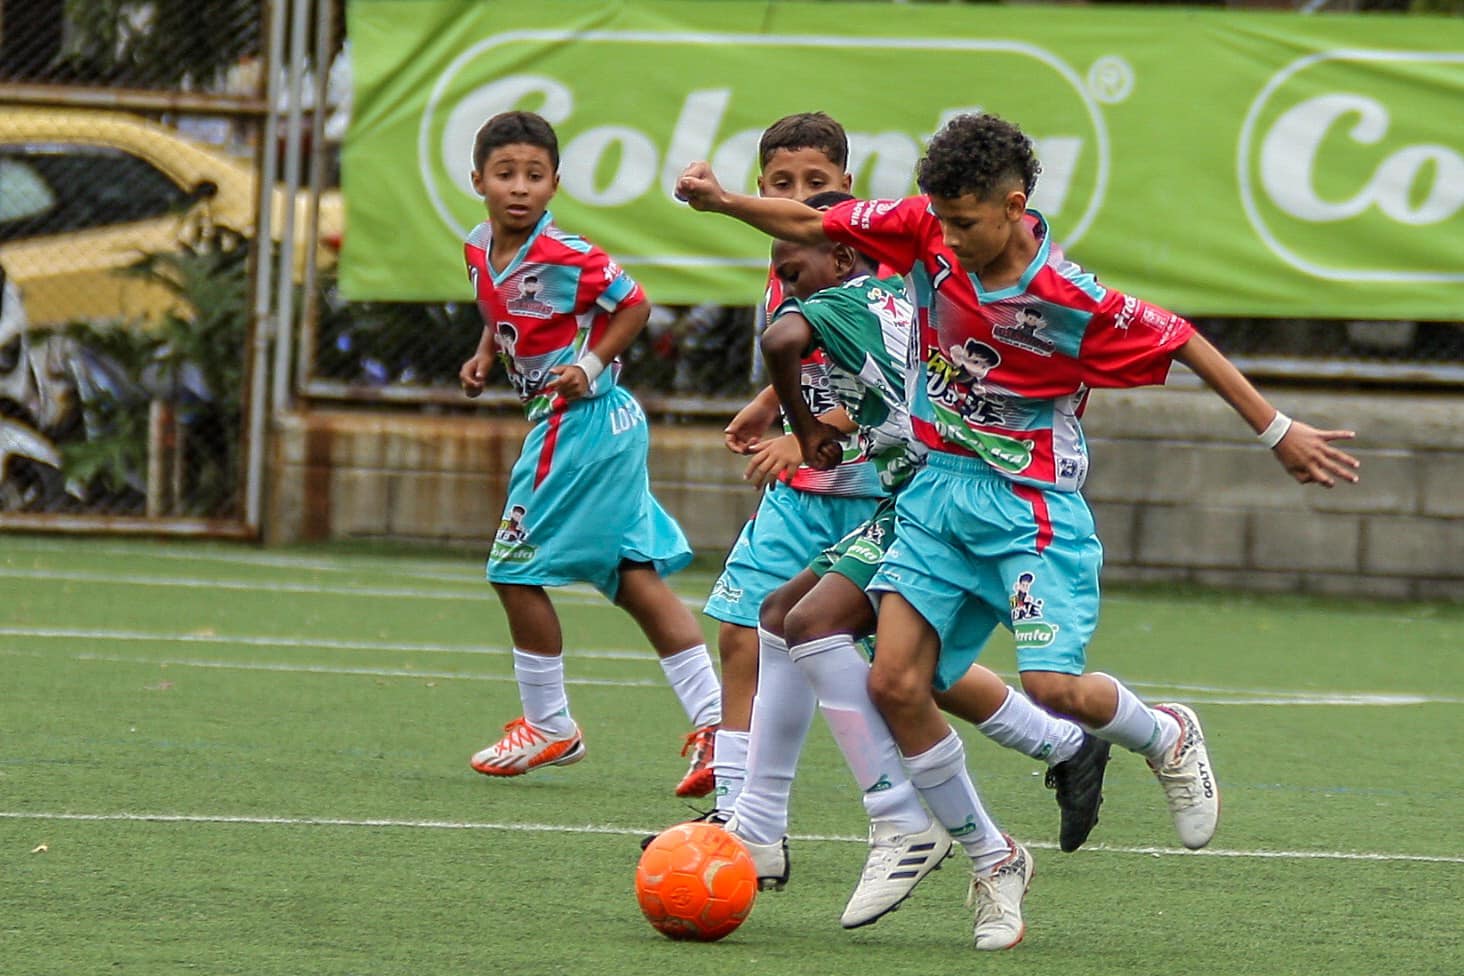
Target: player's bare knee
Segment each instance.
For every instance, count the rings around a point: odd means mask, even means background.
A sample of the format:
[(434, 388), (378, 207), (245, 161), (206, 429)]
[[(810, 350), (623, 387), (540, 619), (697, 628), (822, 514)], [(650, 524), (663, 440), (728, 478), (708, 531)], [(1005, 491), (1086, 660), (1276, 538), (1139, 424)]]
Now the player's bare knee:
[(871, 700), (882, 714), (886, 714), (908, 710), (920, 702), (922, 695), (928, 697), (930, 693), (929, 687), (921, 687), (915, 682), (911, 680), (908, 674), (891, 668), (881, 668), (876, 665), (870, 672), (867, 686)]
[(762, 629), (776, 635), (785, 636), (785, 619), (792, 605), (792, 599), (780, 588), (771, 593), (764, 599), (759, 612), (759, 623)]
[(816, 608), (811, 608), (800, 603), (787, 612), (784, 618), (784, 631), (787, 642), (790, 647), (825, 636), (832, 632), (832, 622)]
[(1021, 673), (1021, 682), (1025, 693), (1036, 703), (1047, 711), (1065, 715), (1080, 714), (1081, 710), (1080, 704), (1081, 690), (1076, 676), (1054, 672), (1026, 671)]

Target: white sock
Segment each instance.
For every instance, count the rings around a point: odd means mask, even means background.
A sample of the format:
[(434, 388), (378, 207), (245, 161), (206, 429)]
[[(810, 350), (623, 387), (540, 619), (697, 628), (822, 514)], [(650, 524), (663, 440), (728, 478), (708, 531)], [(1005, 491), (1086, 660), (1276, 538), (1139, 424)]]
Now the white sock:
[(563, 655), (549, 656), (531, 653), (513, 648), (514, 670), (526, 721), (530, 726), (552, 735), (566, 735), (575, 725), (570, 715), (564, 680)]
[(1024, 695), (1010, 688), (1003, 704), (986, 721), (976, 725), (977, 729), (996, 743), (1052, 765), (1059, 763), (1073, 756), (1081, 745), (1084, 733), (1083, 729), (1072, 721), (1054, 716), (1034, 704)]
[(713, 763), (716, 779), (715, 808), (719, 811), (731, 813), (743, 788), (746, 776), (749, 736), (747, 731), (719, 729), (715, 734), (714, 756)]
[(789, 654), (813, 688), (825, 720), (859, 786), (868, 818), (893, 823), (901, 833), (924, 831), (932, 821), (904, 770), (897, 747), (882, 717), (870, 700), (867, 688), (869, 665), (848, 635), (834, 634), (790, 647)]
[(720, 682), (705, 644), (701, 644), (660, 659), (661, 667), (695, 729), (719, 723), (721, 719), (721, 693)]
[(925, 752), (903, 758), (912, 782), (931, 811), (947, 830), (965, 849), (978, 873), (984, 873), (1009, 855), (1010, 848), (1006, 839), (987, 814), (966, 769), (963, 743), (953, 729), (946, 737)]
[(748, 752), (746, 782), (734, 808), (739, 833), (755, 843), (775, 843), (787, 834), (788, 806), (797, 763), (816, 710), (816, 699), (802, 672), (792, 663), (784, 640), (759, 628), (759, 666), (757, 691), (753, 702)]
[(1107, 725), (1089, 730), (1096, 736), (1155, 760), (1161, 759), (1176, 745), (1180, 731), (1178, 722), (1170, 715), (1147, 706), (1118, 680), (1109, 675), (1095, 672), (1113, 682), (1118, 691), (1118, 702), (1115, 716)]

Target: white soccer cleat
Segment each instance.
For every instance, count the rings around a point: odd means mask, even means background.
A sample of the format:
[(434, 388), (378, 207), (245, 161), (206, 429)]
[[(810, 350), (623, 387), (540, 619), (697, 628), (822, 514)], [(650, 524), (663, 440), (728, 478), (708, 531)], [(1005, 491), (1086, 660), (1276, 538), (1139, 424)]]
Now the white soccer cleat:
[(581, 733), (576, 724), (565, 735), (554, 735), (535, 728), (521, 716), (504, 726), (505, 735), (495, 743), (473, 755), (469, 763), (477, 772), (494, 776), (518, 776), (542, 765), (569, 765), (582, 759), (586, 752)]
[(966, 906), (975, 908), (973, 934), (974, 947), (979, 950), (1001, 950), (1013, 947), (1023, 940), (1026, 926), (1021, 911), (1022, 902), (1030, 884), (1034, 869), (1031, 855), (1024, 846), (1006, 836), (1011, 852), (1008, 857), (987, 872), (979, 874), (973, 873)]
[(787, 840), (786, 836), (774, 843), (761, 843), (749, 840), (738, 831), (738, 821), (735, 813), (723, 828), (738, 838), (751, 855), (756, 871), (759, 890), (783, 890), (789, 878), (789, 862)]
[(869, 852), (860, 880), (841, 917), (842, 927), (851, 929), (872, 923), (898, 907), (924, 877), (940, 866), (941, 861), (951, 853), (953, 842), (942, 826), (934, 820), (924, 831), (902, 834), (888, 821), (872, 821), (870, 827)]
[(1201, 726), (1195, 713), (1185, 705), (1165, 702), (1154, 707), (1176, 718), (1180, 726), (1180, 736), (1173, 751), (1163, 763), (1148, 762), (1163, 788), (1176, 829), (1183, 845), (1190, 849), (1201, 849), (1210, 842), (1217, 828), (1220, 800)]

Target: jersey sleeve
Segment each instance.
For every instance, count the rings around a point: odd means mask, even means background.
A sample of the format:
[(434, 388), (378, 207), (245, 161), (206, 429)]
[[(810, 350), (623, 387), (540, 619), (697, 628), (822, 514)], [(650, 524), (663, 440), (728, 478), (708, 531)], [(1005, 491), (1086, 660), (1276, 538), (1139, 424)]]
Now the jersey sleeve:
[(919, 258), (922, 244), (929, 236), (934, 217), (929, 214), (926, 197), (912, 197), (899, 200), (851, 200), (836, 205), (823, 213), (823, 231), (832, 240), (849, 244), (896, 274), (903, 275), (909, 272)]
[(1078, 358), (1082, 368), (1083, 382), (1091, 388), (1123, 388), (1163, 384), (1170, 368), (1174, 352), (1194, 334), (1194, 327), (1188, 320), (1161, 307), (1111, 289), (1100, 304), (1086, 330)]
[(612, 313), (621, 308), (631, 307), (647, 300), (647, 296), (641, 286), (606, 253), (597, 247), (593, 247), (584, 256), (581, 274), (581, 300), (586, 307), (592, 304)]

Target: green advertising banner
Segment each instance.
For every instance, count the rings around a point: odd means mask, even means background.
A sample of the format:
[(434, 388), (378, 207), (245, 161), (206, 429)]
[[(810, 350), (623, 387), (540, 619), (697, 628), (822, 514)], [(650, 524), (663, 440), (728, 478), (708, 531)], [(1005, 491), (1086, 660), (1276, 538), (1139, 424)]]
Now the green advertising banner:
[(516, 107), (540, 112), (556, 126), (561, 143), (561, 187), (551, 206), (560, 225), (587, 236), (619, 259), (659, 303), (755, 303), (764, 286), (768, 241), (726, 217), (695, 213), (672, 197), (673, 180), (690, 160), (709, 159), (727, 185), (754, 189), (757, 139), (765, 125), (788, 113), (822, 109), (850, 132), (856, 194), (870, 198), (914, 194), (913, 170), (926, 139), (952, 114), (987, 110), (1019, 122), (1036, 143), (1044, 169), (1032, 204), (1046, 213), (1060, 241), (1105, 282), (1188, 314), (1457, 320), (1464, 315), (1464, 19), (1144, 9), (1095, 9), (812, 2), (566, 2), (562, 0), (351, 0), (348, 11), (356, 91), (344, 163), (348, 220), (342, 278), (352, 298), (434, 301), (468, 298), (460, 241), (486, 214), (469, 181), (473, 135), (487, 117)]

